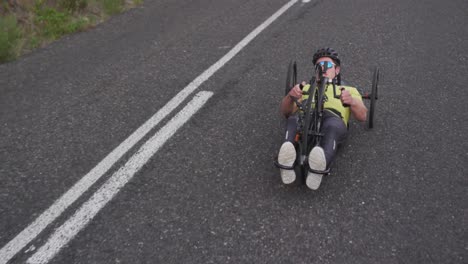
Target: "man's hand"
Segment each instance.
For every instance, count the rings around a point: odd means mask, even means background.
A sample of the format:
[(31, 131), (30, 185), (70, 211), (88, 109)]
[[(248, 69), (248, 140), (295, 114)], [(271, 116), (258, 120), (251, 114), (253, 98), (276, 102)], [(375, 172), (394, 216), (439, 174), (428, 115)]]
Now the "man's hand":
[(350, 109), (353, 115), (358, 121), (362, 121), (362, 122), (366, 121), (367, 115), (367, 109), (363, 103), (362, 100), (356, 99), (353, 98), (348, 90), (345, 90), (343, 86), (341, 89), (341, 96), (340, 98), (342, 103), (347, 105), (350, 106)]
[(343, 105), (347, 105), (352, 106), (354, 105), (354, 100), (349, 91), (342, 88), (341, 92), (341, 96), (340, 98)]
[(300, 89), (300, 85), (298, 84), (296, 85), (289, 91), (288, 95), (294, 98), (298, 99), (302, 98), (302, 90)]
[[(301, 88), (299, 84), (296, 84), (283, 99), (281, 103), (281, 111), (285, 117), (287, 117), (291, 114), (297, 111), (297, 106), (295, 106), (294, 102), (295, 100), (299, 101), (302, 97), (302, 92)], [(300, 85), (304, 86), (306, 82), (304, 82)]]

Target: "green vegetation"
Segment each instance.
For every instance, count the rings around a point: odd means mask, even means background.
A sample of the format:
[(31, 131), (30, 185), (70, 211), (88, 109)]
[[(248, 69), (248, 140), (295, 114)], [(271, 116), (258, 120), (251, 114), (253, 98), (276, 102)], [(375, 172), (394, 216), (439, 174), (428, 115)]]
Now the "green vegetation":
[(61, 6), (61, 7), (70, 12), (76, 12), (74, 11), (84, 10), (88, 5), (88, 1), (86, 0), (62, 0), (60, 4)]
[(52, 8), (47, 8), (37, 7), (35, 11), (35, 23), (38, 27), (38, 32), (40, 36), (44, 38), (53, 40), (57, 39), (66, 34), (72, 33), (80, 30), (84, 28), (87, 24), (86, 20), (80, 17), (78, 18), (73, 18), (71, 14), (67, 12), (60, 12)]
[(85, 30), (108, 18), (109, 16), (114, 15), (142, 3), (142, 0), (135, 0), (131, 1), (121, 0), (10, 0), (3, 2), (0, 6), (0, 63), (13, 60), (17, 57), (34, 49), (45, 45), (67, 34)]
[(120, 0), (103, 0), (103, 5), (105, 12), (109, 15), (113, 15), (122, 12), (123, 5), (124, 1)]
[(20, 37), (21, 37), (21, 31), (17, 24), (17, 19), (13, 15), (9, 15), (5, 17), (0, 17), (0, 62), (6, 61), (10, 61), (16, 57), (18, 53), (18, 49), (17, 49)]

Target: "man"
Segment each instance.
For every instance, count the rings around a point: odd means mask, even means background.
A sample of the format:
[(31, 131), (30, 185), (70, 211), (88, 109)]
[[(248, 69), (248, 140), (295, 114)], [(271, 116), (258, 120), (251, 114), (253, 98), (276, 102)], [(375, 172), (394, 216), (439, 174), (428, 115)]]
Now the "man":
[[(345, 140), (347, 134), (349, 118), (351, 114), (356, 119), (360, 121), (365, 121), (367, 117), (367, 109), (363, 103), (361, 96), (355, 87), (343, 86), (336, 87), (339, 93), (341, 89), (341, 95), (339, 99), (334, 98), (332, 81), (337, 82), (340, 72), (340, 60), (336, 51), (330, 48), (323, 48), (318, 50), (313, 57), (313, 64), (317, 67), (322, 67), (323, 76), (328, 78), (330, 83), (326, 84), (325, 95), (327, 99), (324, 104), (323, 122), (321, 127), (321, 131), (324, 135), (320, 141), (320, 145), (312, 148), (308, 157), (308, 164), (311, 169), (317, 171), (324, 171), (328, 170), (335, 156), (337, 150), (337, 146)], [(287, 128), (285, 141), (281, 147), (278, 156), (278, 163), (285, 167), (292, 167), (296, 159), (295, 138), (296, 134), (298, 117), (297, 114), (298, 108), (294, 101), (295, 99), (300, 102), (304, 99), (303, 92), (311, 87), (303, 82), (302, 85), (296, 84), (282, 100), (281, 105), (281, 111), (287, 119)], [(314, 173), (309, 171), (306, 180), (306, 185), (311, 189), (315, 190), (319, 188), (322, 179), (323, 173)], [(283, 183), (290, 184), (296, 180), (295, 170), (279, 169)]]

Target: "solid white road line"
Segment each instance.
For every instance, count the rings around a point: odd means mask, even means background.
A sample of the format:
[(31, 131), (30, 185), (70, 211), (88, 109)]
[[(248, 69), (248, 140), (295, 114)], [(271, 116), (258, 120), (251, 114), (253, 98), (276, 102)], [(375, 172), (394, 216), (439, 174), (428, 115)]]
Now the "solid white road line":
[(153, 128), (201, 85), (205, 81), (231, 59), (252, 40), (294, 4), (299, 0), (291, 0), (255, 29), (219, 60), (189, 84), (175, 96), (170, 101), (109, 154), (95, 167), (81, 179), (70, 189), (58, 199), (32, 223), (14, 238), (0, 250), (0, 264), (5, 264), (36, 237), (51, 223), (59, 216), (74, 202), (91, 186), (101, 177), (131, 148)]
[(93, 219), (96, 215), (119, 191), (124, 185), (130, 181), (133, 177), (152, 156), (162, 147), (165, 142), (173, 136), (180, 127), (190, 119), (207, 101), (213, 94), (212, 92), (201, 91), (187, 105), (149, 140), (129, 159), (127, 163), (111, 176), (107, 181), (79, 210), (54, 232), (45, 244), (32, 256), (28, 259), (27, 263), (46, 263), (54, 257), (60, 250), (64, 246), (82, 229)]

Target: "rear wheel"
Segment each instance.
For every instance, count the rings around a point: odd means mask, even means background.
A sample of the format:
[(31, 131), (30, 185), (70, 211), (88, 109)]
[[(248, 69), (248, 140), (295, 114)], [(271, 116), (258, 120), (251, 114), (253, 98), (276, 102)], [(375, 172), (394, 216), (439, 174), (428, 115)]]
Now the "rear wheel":
[(286, 96), (294, 85), (296, 85), (297, 79), (297, 66), (295, 61), (290, 61), (289, 65), (288, 66), (286, 81), (285, 92), (285, 94)]
[(379, 72), (379, 68), (376, 67), (373, 74), (372, 84), (370, 98), (370, 105), (368, 121), (368, 128), (371, 129), (373, 128), (374, 119), (375, 115), (376, 102), (378, 93)]

